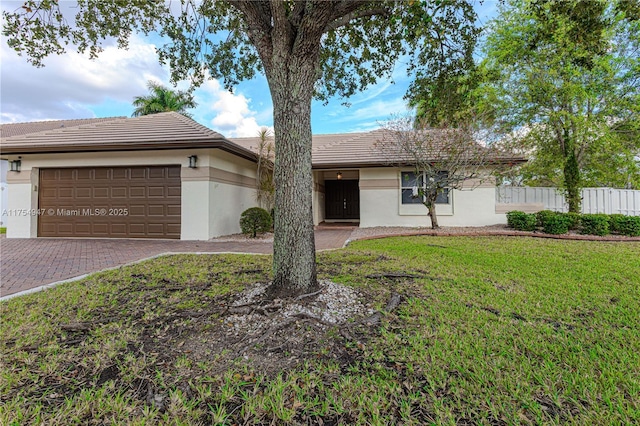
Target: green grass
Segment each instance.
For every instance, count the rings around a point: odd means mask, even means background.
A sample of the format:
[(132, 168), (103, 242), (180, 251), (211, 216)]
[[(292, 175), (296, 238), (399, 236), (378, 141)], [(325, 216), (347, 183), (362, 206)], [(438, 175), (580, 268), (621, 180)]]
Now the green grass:
[(0, 227), (0, 234), (6, 234), (7, 228), (5, 227)]
[[(382, 307), (393, 290), (406, 296), (404, 301), (379, 327), (357, 341), (340, 340), (339, 333), (330, 331), (327, 338), (339, 339), (350, 355), (346, 361), (321, 354), (302, 361), (297, 368), (267, 374), (240, 359), (221, 372), (215, 352), (205, 359), (179, 347), (176, 340), (166, 339), (166, 351), (148, 345), (149, 329), (162, 341), (163, 333), (190, 329), (199, 319), (179, 314), (203, 311), (222, 296), (269, 277), (269, 256), (185, 255), (162, 258), (100, 274), (41, 293), (13, 299), (0, 306), (0, 424), (261, 424), (342, 424), (636, 424), (640, 422), (640, 243), (613, 243), (547, 240), (530, 238), (412, 237), (354, 242), (346, 249), (319, 254), (319, 276), (359, 288), (375, 304)], [(86, 335), (60, 329), (60, 325), (78, 322), (96, 324)], [(421, 277), (402, 281), (366, 277), (395, 272), (411, 273)], [(161, 409), (148, 404), (145, 391), (150, 387), (164, 398)], [(115, 379), (105, 373), (116, 366)]]

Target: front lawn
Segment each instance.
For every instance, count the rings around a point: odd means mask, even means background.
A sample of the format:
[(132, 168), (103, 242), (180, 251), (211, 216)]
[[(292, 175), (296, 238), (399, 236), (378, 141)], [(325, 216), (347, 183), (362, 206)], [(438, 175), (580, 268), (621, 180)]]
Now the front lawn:
[(323, 328), (304, 320), (295, 326), (310, 332), (297, 349), (284, 344), (276, 347), (262, 340), (237, 357), (218, 339), (228, 327), (228, 299), (243, 288), (269, 279), (270, 256), (184, 255), (161, 258), (99, 274), (40, 293), (13, 299), (0, 305), (0, 425), (45, 424), (376, 424), (631, 424), (640, 422), (640, 243), (611, 243), (503, 237), (407, 237), (355, 242), (346, 249), (318, 254), (320, 277), (355, 288), (372, 308), (382, 309), (393, 292), (403, 295), (402, 303), (373, 327), (349, 325)]

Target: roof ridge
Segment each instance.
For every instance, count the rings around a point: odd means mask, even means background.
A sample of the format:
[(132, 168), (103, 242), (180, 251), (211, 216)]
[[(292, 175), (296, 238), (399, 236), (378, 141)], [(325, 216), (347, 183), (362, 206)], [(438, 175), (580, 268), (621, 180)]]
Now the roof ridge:
[(3, 137), (2, 140), (10, 139), (13, 141), (21, 141), (44, 135), (50, 135), (54, 136), (72, 131), (87, 129), (108, 129), (124, 122), (147, 122), (151, 120), (155, 120), (158, 116), (165, 116), (172, 117), (192, 127), (204, 137), (210, 137), (226, 139), (223, 135), (199, 123), (192, 119), (174, 111), (164, 112), (133, 117), (120, 116), (110, 119), (85, 123), (67, 127), (60, 127), (52, 129), (47, 129), (39, 131), (20, 135)]
[(4, 123), (0, 123), (0, 126), (20, 125), (31, 124), (35, 124), (57, 122), (80, 121), (97, 120), (101, 120), (110, 121), (116, 119), (128, 118), (125, 116), (112, 116), (110, 117), (102, 117), (80, 118), (62, 119), (42, 120), (32, 121), (18, 122)]
[(225, 136), (218, 132), (208, 127), (203, 125), (192, 118), (179, 113), (174, 111), (167, 111), (169, 112), (160, 113), (158, 114), (174, 115), (186, 124), (192, 125), (203, 130), (206, 134), (210, 136), (221, 137), (228, 140)]
[[(115, 117), (102, 121), (98, 121), (87, 123), (66, 127), (60, 127), (52, 129), (47, 129), (35, 132), (20, 135), (4, 137), (1, 139), (15, 139), (19, 140), (23, 139), (27, 139), (50, 133), (56, 134), (63, 133), (68, 130), (73, 129), (81, 129), (89, 128), (93, 126), (101, 125), (105, 125), (109, 123), (120, 122), (129, 118), (125, 116)], [(52, 120), (55, 121), (66, 121), (64, 120)]]

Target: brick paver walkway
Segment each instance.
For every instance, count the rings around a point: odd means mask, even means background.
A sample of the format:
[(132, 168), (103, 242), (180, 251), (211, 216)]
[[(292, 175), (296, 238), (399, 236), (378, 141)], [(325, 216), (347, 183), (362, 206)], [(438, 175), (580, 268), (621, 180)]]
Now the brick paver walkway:
[[(0, 296), (6, 296), (33, 288), (85, 274), (129, 263), (164, 253), (193, 252), (212, 252), (272, 253), (272, 244), (264, 242), (213, 242), (191, 241), (157, 240), (77, 239), (51, 239), (47, 238), (29, 239), (11, 239), (1, 238), (0, 243)], [(317, 250), (340, 248), (349, 237), (353, 228), (342, 229), (317, 229), (316, 234), (316, 246)]]

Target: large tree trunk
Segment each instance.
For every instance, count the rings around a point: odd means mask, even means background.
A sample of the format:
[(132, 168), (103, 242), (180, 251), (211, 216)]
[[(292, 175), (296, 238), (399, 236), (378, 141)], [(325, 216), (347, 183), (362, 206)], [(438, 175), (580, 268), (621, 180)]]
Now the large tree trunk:
[[(320, 75), (320, 59), (321, 39), (334, 15), (336, 5), (332, 2), (294, 2), (293, 9), (288, 11), (286, 2), (274, 0), (270, 2), (237, 2), (235, 7), (245, 15), (249, 36), (261, 59), (270, 90), (274, 108), (275, 156), (274, 174), (275, 190), (273, 284), (270, 291), (272, 296), (290, 296), (311, 291), (318, 286), (315, 259), (315, 247), (312, 208), (312, 158), (311, 103), (314, 91), (314, 86)], [(351, 9), (347, 7), (344, 13)]]
[(312, 209), (312, 159), (311, 104), (314, 84), (317, 78), (314, 58), (309, 58), (303, 63), (295, 58), (288, 58), (275, 69), (271, 69), (269, 81), (274, 106), (275, 162), (274, 176), (276, 185), (275, 197), (273, 282), (272, 296), (288, 296), (308, 292), (317, 286), (314, 231)]

